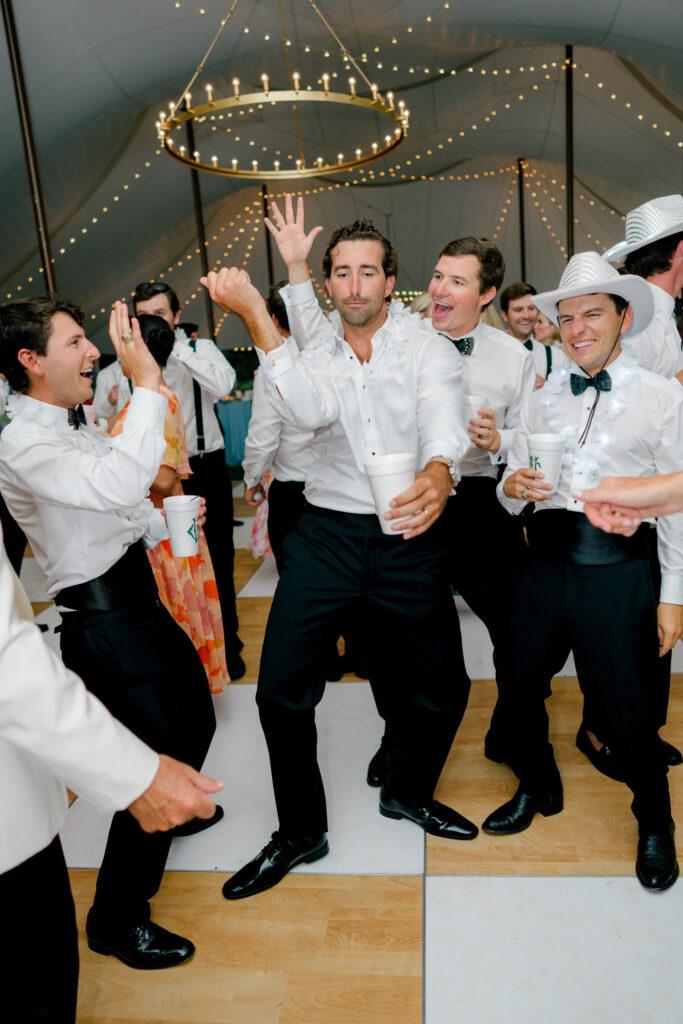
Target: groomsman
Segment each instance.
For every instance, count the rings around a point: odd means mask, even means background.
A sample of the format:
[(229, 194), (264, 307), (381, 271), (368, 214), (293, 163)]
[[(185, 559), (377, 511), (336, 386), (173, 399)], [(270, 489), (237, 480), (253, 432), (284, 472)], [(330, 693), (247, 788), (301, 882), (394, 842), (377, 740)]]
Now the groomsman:
[[(93, 364), (99, 353), (83, 333), (84, 313), (68, 300), (53, 294), (8, 302), (0, 307), (0, 366), (15, 391), (8, 406), (11, 421), (0, 436), (0, 484), (11, 512), (25, 532), (61, 615), (61, 649), (63, 661), (122, 723), (153, 748), (200, 768), (215, 730), (215, 717), (202, 663), (188, 637), (162, 606), (146, 552), (168, 534), (164, 522), (147, 497), (165, 449), (163, 425), (167, 401), (159, 394), (160, 370), (141, 338), (136, 321), (131, 328), (125, 306), (117, 302), (110, 321), (110, 333), (119, 356), (125, 347), (134, 390), (122, 435), (111, 441), (85, 422), (81, 403), (92, 397)], [(192, 943), (151, 921), (149, 901), (160, 887), (172, 834), (146, 835), (127, 811), (114, 814), (86, 928), (90, 948), (139, 969), (157, 969), (184, 963), (195, 953)], [(211, 821), (193, 821), (174, 833), (189, 835), (220, 819), (223, 809), (217, 808)]]
[[(625, 782), (633, 793), (632, 809), (639, 827), (636, 873), (643, 886), (654, 892), (671, 887), (678, 875), (665, 761), (659, 743), (651, 687), (660, 648), (670, 649), (683, 633), (683, 514), (658, 521), (657, 530), (662, 583), (659, 606), (655, 603), (648, 560), (647, 525), (630, 537), (605, 534), (590, 524), (573, 492), (589, 487), (605, 474), (640, 476), (683, 469), (683, 393), (678, 384), (644, 370), (621, 349), (622, 334), (643, 330), (652, 318), (653, 304), (650, 287), (637, 276), (621, 276), (596, 253), (581, 253), (570, 260), (557, 290), (535, 297), (536, 304), (550, 318), (558, 318), (565, 350), (573, 365), (554, 374), (544, 391), (533, 395), (525, 405), (499, 492), (502, 505), (515, 516), (531, 501), (536, 507), (527, 525), (529, 549), (514, 581), (509, 634), (499, 679), (508, 729), (509, 762), (520, 781), (514, 797), (488, 816), (482, 828), (494, 836), (515, 833), (528, 828), (537, 812), (548, 816), (563, 810), (562, 783), (548, 738), (548, 718), (544, 703), (551, 680), (573, 650), (581, 689), (600, 716), (605, 739), (619, 756)], [(537, 433), (556, 433), (566, 441), (558, 485), (554, 490), (541, 471), (529, 468), (528, 436)]]
[(534, 336), (534, 328), (538, 315), (538, 311), (533, 299), (536, 293), (536, 288), (524, 282), (513, 282), (502, 291), (500, 299), (502, 316), (508, 328), (507, 333), (522, 343), (532, 355), (536, 371), (536, 388), (542, 387), (554, 367), (568, 365), (568, 361), (562, 350), (541, 344)]

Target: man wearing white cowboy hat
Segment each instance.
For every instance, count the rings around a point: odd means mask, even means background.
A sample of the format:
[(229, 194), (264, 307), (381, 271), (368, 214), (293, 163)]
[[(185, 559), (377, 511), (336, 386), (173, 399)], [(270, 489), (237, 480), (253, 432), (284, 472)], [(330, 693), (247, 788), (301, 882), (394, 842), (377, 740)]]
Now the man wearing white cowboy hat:
[[(529, 549), (515, 586), (516, 597), (499, 685), (511, 727), (509, 763), (521, 781), (515, 796), (486, 819), (483, 830), (498, 836), (527, 829), (537, 811), (547, 816), (563, 810), (562, 783), (548, 738), (548, 719), (544, 703), (551, 679), (573, 650), (581, 689), (598, 712), (608, 740), (618, 753), (626, 782), (633, 793), (632, 809), (640, 827), (636, 872), (641, 883), (652, 892), (671, 887), (678, 875), (666, 767), (658, 740), (649, 684), (657, 663), (658, 647), (670, 649), (683, 631), (683, 514), (658, 522), (658, 545), (663, 577), (659, 609), (655, 604), (647, 555), (647, 524), (629, 538), (604, 533), (590, 524), (572, 493), (606, 474), (638, 476), (683, 469), (683, 393), (678, 384), (644, 370), (621, 349), (621, 334), (644, 329), (653, 315), (651, 288), (637, 276), (621, 276), (596, 253), (582, 253), (571, 258), (557, 290), (536, 296), (537, 308), (558, 322), (571, 367), (556, 370), (545, 387), (526, 401), (499, 491), (500, 501), (511, 514), (519, 514), (529, 501), (537, 505), (528, 523)], [(564, 456), (555, 490), (538, 468), (529, 468), (528, 437), (540, 433), (564, 437)]]
[(683, 195), (678, 194), (656, 198), (629, 212), (626, 217), (625, 240), (616, 244), (603, 255), (611, 264), (622, 260), (627, 272), (645, 279), (650, 284), (655, 307), (654, 318), (644, 331), (629, 337), (629, 344), (640, 364), (650, 370), (668, 377), (676, 376), (683, 384), (683, 355), (680, 338), (673, 315), (674, 303), (683, 288)]

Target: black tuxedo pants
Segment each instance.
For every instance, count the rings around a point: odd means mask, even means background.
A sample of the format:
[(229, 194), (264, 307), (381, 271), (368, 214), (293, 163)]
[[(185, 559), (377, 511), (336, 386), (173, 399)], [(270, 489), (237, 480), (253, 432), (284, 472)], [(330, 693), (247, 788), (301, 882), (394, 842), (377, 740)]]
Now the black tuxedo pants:
[(410, 540), (382, 535), (376, 515), (349, 514), (308, 506), (296, 530), (290, 533), (284, 544), (284, 564), (266, 630), (257, 693), (260, 717), (268, 746), (280, 828), (290, 838), (327, 831), (325, 795), (316, 752), (315, 708), (324, 694), (326, 655), (349, 613), (363, 616), (367, 625), (369, 676), (378, 710), (391, 729), (392, 745), (386, 787), (400, 799), (421, 803), (431, 797), (468, 701), (469, 685), (463, 659), (459, 624), (447, 579), (442, 532), (439, 521), (425, 534)]
[(642, 829), (656, 831), (668, 828), (671, 812), (666, 771), (657, 740), (657, 710), (651, 684), (657, 665), (658, 650), (655, 602), (649, 565), (645, 558), (609, 565), (581, 565), (547, 561), (530, 553), (514, 578), (515, 600), (510, 607), (510, 629), (499, 674), (500, 695), (510, 733), (506, 741), (510, 764), (527, 791), (539, 796), (551, 791), (559, 776), (548, 734), (548, 717), (544, 703), (553, 675), (560, 671), (571, 649), (574, 655), (579, 683), (585, 698), (604, 725), (626, 771), (626, 781), (633, 794), (632, 810)]
[[(215, 715), (204, 668), (191, 640), (159, 601), (134, 608), (102, 612), (69, 612), (62, 616), (61, 647), (64, 664), (80, 676), (89, 690), (104, 703), (111, 713), (152, 748), (201, 769), (215, 729)], [(127, 810), (114, 814), (97, 883), (95, 905), (103, 918), (125, 921), (144, 919), (148, 912), (147, 902), (159, 889), (171, 841), (169, 833), (145, 834)]]

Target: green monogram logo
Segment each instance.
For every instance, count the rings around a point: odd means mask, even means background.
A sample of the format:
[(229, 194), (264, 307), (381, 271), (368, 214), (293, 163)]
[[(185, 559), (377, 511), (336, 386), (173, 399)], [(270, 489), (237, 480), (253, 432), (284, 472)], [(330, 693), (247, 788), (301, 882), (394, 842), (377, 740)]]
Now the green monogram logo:
[(540, 470), (541, 468), (540, 461), (540, 457), (531, 455), (529, 457), (529, 467), (533, 470)]
[(198, 518), (194, 517), (191, 525), (186, 532), (189, 534), (193, 541), (198, 542), (198, 530), (197, 519)]

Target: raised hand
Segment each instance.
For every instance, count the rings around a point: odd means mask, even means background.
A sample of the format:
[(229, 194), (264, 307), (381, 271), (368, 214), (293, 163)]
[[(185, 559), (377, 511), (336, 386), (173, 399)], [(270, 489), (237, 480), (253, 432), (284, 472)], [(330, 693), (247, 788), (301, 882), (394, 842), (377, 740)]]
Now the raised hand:
[(306, 235), (304, 224), (304, 201), (302, 197), (298, 198), (296, 218), (294, 214), (291, 194), (287, 194), (285, 201), (285, 215), (284, 219), (275, 201), (271, 205), (274, 222), (269, 217), (265, 217), (265, 224), (275, 240), (282, 258), (288, 268), (290, 284), (304, 283), (309, 277), (309, 271), (307, 262), (314, 240), (322, 230), (322, 226), (317, 226)]
[(124, 302), (116, 301), (110, 315), (109, 326), (109, 334), (125, 375), (130, 378), (134, 387), (143, 387), (158, 391), (161, 383), (161, 369), (142, 338), (137, 318), (129, 319), (128, 309)]

